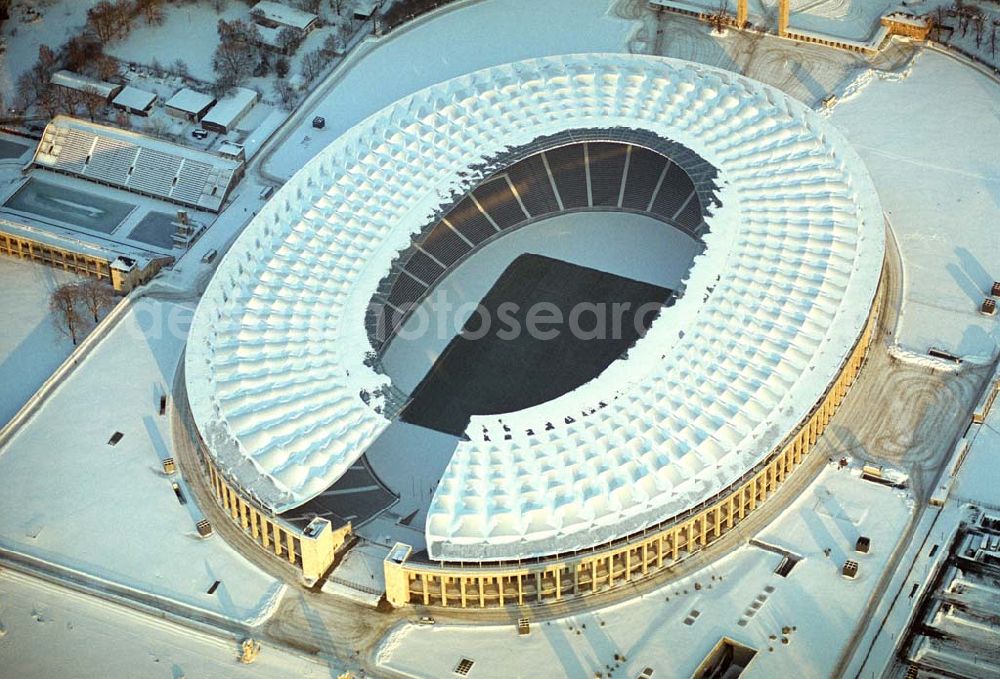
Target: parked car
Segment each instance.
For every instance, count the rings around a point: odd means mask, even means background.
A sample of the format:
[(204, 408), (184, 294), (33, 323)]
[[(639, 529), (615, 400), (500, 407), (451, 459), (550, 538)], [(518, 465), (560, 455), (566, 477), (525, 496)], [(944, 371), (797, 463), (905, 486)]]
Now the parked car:
[(312, 121), (312, 127), (318, 129), (323, 129), (325, 126), (325, 118), (322, 116), (315, 116)]
[(202, 128), (197, 128), (192, 131), (192, 136), (197, 139), (205, 139), (209, 135), (208, 131)]
[(210, 263), (214, 260), (217, 255), (217, 249), (211, 249), (203, 255), (202, 260), (203, 263)]

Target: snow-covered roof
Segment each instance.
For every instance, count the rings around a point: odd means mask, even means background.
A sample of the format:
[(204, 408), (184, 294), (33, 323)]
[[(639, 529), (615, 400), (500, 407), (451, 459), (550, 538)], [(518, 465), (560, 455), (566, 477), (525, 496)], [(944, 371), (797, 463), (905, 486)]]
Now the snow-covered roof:
[(375, 11), (381, 7), (382, 0), (355, 0), (353, 12), (356, 16), (369, 18)]
[(130, 86), (125, 86), (112, 101), (114, 105), (133, 110), (145, 110), (150, 107), (157, 97), (155, 93)]
[(251, 10), (252, 15), (259, 13), (264, 20), (300, 30), (305, 30), (318, 19), (317, 15), (270, 0), (263, 0), (255, 5)]
[(175, 94), (167, 101), (165, 105), (170, 108), (189, 113), (199, 113), (207, 107), (211, 105), (215, 99), (210, 95), (188, 88), (183, 88)]
[(258, 95), (256, 91), (245, 88), (235, 88), (233, 94), (222, 98), (209, 110), (202, 120), (203, 124), (213, 124), (227, 129), (237, 122), (258, 99)]
[(50, 83), (60, 86), (81, 91), (91, 91), (95, 92), (106, 99), (121, 90), (122, 86), (94, 79), (81, 74), (66, 70), (60, 70), (53, 73), (50, 79)]
[[(872, 182), (860, 158), (829, 123), (780, 91), (723, 70), (676, 60), (635, 55), (590, 54), (544, 58), (490, 68), (429, 87), (393, 104), (345, 133), (297, 173), (249, 224), (218, 268), (196, 312), (186, 356), (187, 385), (192, 411), (210, 451), (233, 481), (277, 512), (296, 506), (326, 489), (346, 471), (387, 426), (378, 392), (388, 379), (367, 364), (366, 308), (393, 261), (450, 196), (468, 187), (473, 166), (532, 140), (566, 130), (629, 127), (681, 143), (717, 168), (721, 203), (707, 219), (706, 252), (696, 259), (681, 299), (661, 314), (647, 334), (598, 378), (555, 400), (503, 417), (513, 435), (485, 441), (474, 433), (498, 418), (476, 418), (437, 485), (426, 523), (427, 547), (432, 558), (496, 560), (569, 551), (626, 535), (671, 517), (727, 487), (778, 446), (825, 392), (864, 325), (879, 281), (884, 243), (882, 212)], [(572, 424), (562, 424), (566, 412), (578, 414)]]

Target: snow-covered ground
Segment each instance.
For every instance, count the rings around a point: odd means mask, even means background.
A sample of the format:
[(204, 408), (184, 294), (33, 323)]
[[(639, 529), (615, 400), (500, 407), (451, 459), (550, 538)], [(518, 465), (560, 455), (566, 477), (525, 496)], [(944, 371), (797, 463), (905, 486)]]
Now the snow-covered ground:
[(1000, 464), (996, 463), (1000, 455), (1000, 403), (995, 403), (983, 424), (973, 427), (976, 431), (949, 495), (951, 499), (1000, 510)]
[[(268, 160), (265, 170), (286, 179), (345, 131), (366, 117), (406, 95), (429, 85), (482, 68), (534, 57), (585, 52), (623, 52), (628, 38), (637, 24), (610, 16), (610, 0), (551, 0), (541, 3), (531, 0), (482, 1), (466, 3), (396, 30), (381, 39), (371, 38), (353, 52), (345, 64), (334, 87), (302, 118), (302, 122)], [(326, 117), (326, 129), (314, 130), (310, 123), (315, 114)]]
[[(545, 667), (545, 676), (589, 677), (616, 665), (615, 653), (625, 656), (612, 676), (636, 677), (646, 666), (654, 669), (653, 677), (689, 676), (723, 635), (756, 649), (758, 654), (741, 677), (821, 677), (823, 668), (833, 667), (853, 632), (858, 616), (872, 592), (912, 509), (909, 499), (898, 491), (860, 480), (854, 472), (830, 467), (757, 539), (793, 552), (802, 558), (785, 578), (773, 573), (783, 556), (748, 544), (707, 568), (638, 598), (594, 612), (532, 625), (531, 635), (519, 638), (513, 624), (501, 626), (414, 625), (403, 622), (384, 639), (376, 657), (380, 665), (412, 677), (448, 677), (462, 657), (474, 660), (474, 677), (535, 677)], [(839, 575), (846, 558), (859, 562), (859, 576), (852, 580)], [(872, 539), (872, 551), (866, 555), (854, 552), (855, 540), (862, 534)]]
[(193, 78), (211, 82), (216, 79), (212, 66), (212, 57), (219, 40), (217, 25), (219, 20), (230, 21), (249, 18), (249, 6), (242, 2), (228, 0), (220, 4), (222, 12), (216, 12), (212, 2), (180, 3), (176, 4), (164, 3), (164, 21), (162, 25), (149, 25), (141, 18), (135, 21), (133, 28), (125, 38), (107, 45), (107, 53), (123, 61), (149, 65), (155, 60), (164, 67), (170, 68), (177, 59), (183, 60)]
[(3, 329), (0, 336), (0, 427), (7, 423), (70, 353), (74, 347), (71, 340), (60, 333), (54, 324), (48, 306), (51, 292), (61, 284), (81, 280), (75, 275), (36, 263), (19, 260), (3, 256), (0, 260), (0, 315), (3, 319)]
[[(31, 2), (21, 0), (11, 3), (11, 19), (3, 23), (2, 38), (7, 50), (0, 54), (0, 88), (8, 107), (12, 104), (14, 97), (13, 89), (19, 76), (37, 62), (39, 47), (44, 45), (56, 49), (72, 36), (78, 34), (85, 24), (87, 11), (99, 0), (58, 0), (54, 2)], [(38, 11), (37, 15), (29, 13), (28, 8)]]
[[(162, 474), (162, 459), (171, 456), (168, 417), (158, 415), (159, 397), (170, 388), (193, 310), (187, 306), (141, 299), (0, 452), (0, 546), (130, 588), (134, 588), (241, 621), (254, 622), (268, 614), (281, 595), (284, 585), (245, 561), (220, 538), (199, 539), (194, 524), (203, 517), (183, 479)], [(171, 485), (177, 483), (186, 503), (180, 503)], [(108, 441), (116, 431), (124, 435), (114, 447)], [(205, 592), (216, 580), (222, 581), (213, 595)]]
[(132, 677), (136, 679), (180, 679), (184, 677), (298, 677), (309, 678), (336, 677), (338, 672), (325, 665), (265, 644), (253, 666), (237, 663), (238, 641), (203, 634), (167, 621), (60, 588), (7, 570), (0, 573), (0, 675), (10, 678), (49, 677), (89, 679), (96, 677)]
[(830, 117), (866, 161), (899, 244), (904, 270), (904, 305), (897, 341), (906, 348), (924, 354), (932, 345), (960, 355), (995, 355), (1000, 335), (997, 319), (980, 315), (977, 311), (993, 280), (1000, 280), (1000, 260), (994, 254), (997, 241), (996, 220), (1000, 199), (1000, 90), (997, 81), (948, 56), (928, 50), (918, 58), (909, 77), (900, 81), (874, 80), (855, 97), (838, 105)]

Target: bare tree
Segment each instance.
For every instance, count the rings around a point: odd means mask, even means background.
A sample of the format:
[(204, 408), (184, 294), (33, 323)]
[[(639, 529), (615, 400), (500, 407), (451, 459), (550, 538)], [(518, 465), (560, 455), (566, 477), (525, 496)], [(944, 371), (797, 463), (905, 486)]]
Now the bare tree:
[(725, 29), (728, 23), (729, 18), (726, 0), (719, 0), (719, 4), (711, 16), (709, 22), (715, 32), (721, 34)]
[(990, 43), (991, 55), (995, 58), (996, 54), (997, 38), (997, 25), (996, 21), (993, 21), (990, 37)]
[(55, 94), (58, 108), (58, 112), (62, 112), (71, 115), (76, 115), (77, 109), (83, 102), (85, 96), (83, 92), (71, 88), (57, 87), (53, 86), (52, 89)]
[(289, 27), (285, 27), (280, 30), (277, 35), (277, 44), (283, 53), (288, 54), (294, 51), (300, 40), (300, 35), (296, 30)]
[(295, 90), (286, 80), (282, 79), (276, 82), (275, 88), (282, 105), (283, 109), (290, 111), (294, 109), (297, 102), (297, 95)]
[(136, 0), (136, 10), (145, 18), (147, 25), (162, 25), (164, 21), (164, 17), (163, 4), (162, 0)]
[(260, 41), (260, 35), (256, 25), (240, 20), (229, 22), (220, 19), (217, 26), (220, 41), (213, 56), (213, 67), (217, 76), (217, 83), (224, 91), (245, 82), (251, 75), (258, 62), (258, 45)]
[(39, 109), (49, 118), (53, 118), (63, 110), (64, 102), (63, 98), (56, 89), (64, 89), (49, 85), (40, 90), (36, 103)]
[(101, 95), (94, 86), (88, 85), (83, 90), (81, 98), (81, 102), (92, 122), (94, 121), (96, 116), (104, 107), (106, 103), (105, 97)]
[(322, 54), (321, 50), (317, 50), (304, 56), (301, 63), (301, 72), (306, 81), (313, 81), (322, 71), (328, 60)]
[(28, 71), (21, 74), (17, 80), (15, 100), (18, 107), (25, 111), (37, 103), (46, 87), (47, 82), (40, 82), (32, 71)]
[(89, 279), (76, 285), (75, 290), (78, 300), (93, 318), (94, 323), (100, 322), (99, 313), (112, 307), (116, 301), (113, 289), (107, 284), (96, 279)]
[(179, 58), (172, 63), (171, 70), (178, 76), (185, 79), (190, 78), (190, 70), (186, 62), (183, 59)]
[(107, 0), (103, 0), (94, 5), (87, 13), (87, 25), (102, 43), (107, 43), (118, 37), (119, 23), (117, 16), (118, 11), (116, 4)]
[(329, 57), (343, 54), (344, 48), (343, 49), (344, 42), (341, 31), (339, 29), (328, 34), (324, 40), (322, 47), (323, 53)]
[(274, 65), (276, 74), (280, 79), (284, 79), (289, 74), (290, 66), (288, 59), (282, 56), (276, 60)]
[(49, 306), (52, 316), (53, 323), (60, 332), (71, 339), (72, 343), (76, 345), (82, 329), (82, 319), (76, 307), (77, 299), (76, 284), (68, 283), (57, 287), (50, 297)]
[(345, 4), (345, 0), (329, 0), (329, 4), (338, 16), (342, 15)]
[(301, 10), (315, 14), (318, 14), (321, 2), (321, 0), (295, 0), (292, 4), (296, 5)]
[(102, 54), (94, 60), (94, 68), (96, 69), (97, 77), (103, 80), (107, 80), (115, 77), (119, 75), (119, 65), (117, 60), (112, 57)]
[(934, 39), (939, 40), (941, 39), (941, 29), (944, 24), (944, 20), (946, 16), (946, 10), (943, 5), (939, 5), (934, 12), (934, 19), (932, 23), (932, 30)]
[(49, 47), (45, 45), (40, 45), (38, 51), (38, 60), (36, 65), (36, 69), (39, 75), (47, 79), (57, 70), (58, 64), (58, 58), (55, 52)]
[(62, 50), (66, 68), (73, 71), (84, 72), (102, 53), (101, 44), (85, 34), (72, 37), (63, 45)]

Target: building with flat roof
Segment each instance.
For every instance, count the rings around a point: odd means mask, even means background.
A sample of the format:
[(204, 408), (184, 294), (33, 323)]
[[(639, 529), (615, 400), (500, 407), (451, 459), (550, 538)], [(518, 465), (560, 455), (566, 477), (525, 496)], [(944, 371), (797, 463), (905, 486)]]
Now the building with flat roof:
[(125, 86), (112, 100), (112, 105), (119, 109), (135, 115), (144, 116), (148, 116), (157, 97), (155, 93), (130, 86)]
[(317, 15), (281, 3), (268, 0), (264, 0), (254, 5), (250, 12), (254, 21), (263, 26), (271, 28), (290, 28), (302, 34), (306, 34), (314, 28), (319, 20)]
[(50, 83), (64, 88), (82, 92), (91, 92), (100, 96), (109, 102), (120, 93), (124, 86), (98, 80), (67, 70), (58, 70), (51, 76)]
[(168, 114), (176, 117), (198, 122), (217, 101), (213, 96), (188, 88), (183, 88), (172, 96), (165, 104), (165, 109)]
[(149, 280), (163, 267), (174, 262), (173, 257), (152, 255), (125, 248), (126, 253), (122, 255), (122, 249), (95, 243), (61, 234), (51, 230), (0, 217), (0, 255), (24, 259), (106, 282), (119, 292), (128, 293), (135, 287)]
[(256, 91), (245, 88), (236, 88), (233, 94), (219, 100), (205, 115), (201, 120), (203, 128), (220, 133), (227, 133), (236, 127), (242, 118), (253, 108), (259, 97)]

